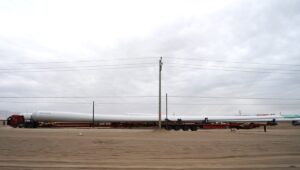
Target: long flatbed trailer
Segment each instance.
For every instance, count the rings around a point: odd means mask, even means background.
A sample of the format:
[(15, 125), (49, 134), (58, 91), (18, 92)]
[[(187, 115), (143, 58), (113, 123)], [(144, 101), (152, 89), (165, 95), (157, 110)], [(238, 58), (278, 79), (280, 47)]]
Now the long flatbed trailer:
[[(96, 127), (94, 126), (112, 128), (117, 127), (122, 128), (147, 127), (157, 127), (158, 123), (157, 116), (153, 115), (127, 115), (95, 114), (95, 116), (85, 113), (59, 112), (34, 112), (34, 113), (19, 115), (13, 115), (9, 117), (7, 121), (8, 125), (15, 127), (35, 128), (36, 127)], [(161, 122), (162, 123), (162, 127), (168, 130), (177, 130), (189, 131), (187, 130), (195, 131), (199, 129), (227, 128), (248, 129), (256, 128), (262, 126), (270, 126), (277, 125), (277, 121), (284, 122), (290, 122), (294, 125), (298, 125), (300, 120), (300, 114), (278, 115), (271, 114), (273, 115), (253, 116), (210, 116), (200, 115), (178, 116), (171, 116)]]
[[(20, 115), (11, 115), (8, 120), (8, 125), (9, 125), (15, 128), (19, 127), (20, 128), (55, 128), (78, 127), (87, 127), (110, 128), (157, 128), (158, 125), (157, 122), (148, 121), (130, 122), (98, 122), (94, 123), (86, 122), (38, 122), (25, 120), (24, 116)], [(177, 131), (181, 130), (186, 131), (196, 131), (199, 129), (234, 129), (232, 128), (239, 129), (250, 129), (257, 128), (263, 126), (271, 126), (276, 125), (276, 122), (272, 123), (265, 124), (259, 123), (229, 123), (200, 121), (182, 121), (180, 118), (176, 121), (164, 120), (162, 123), (162, 127), (167, 130), (173, 130)]]

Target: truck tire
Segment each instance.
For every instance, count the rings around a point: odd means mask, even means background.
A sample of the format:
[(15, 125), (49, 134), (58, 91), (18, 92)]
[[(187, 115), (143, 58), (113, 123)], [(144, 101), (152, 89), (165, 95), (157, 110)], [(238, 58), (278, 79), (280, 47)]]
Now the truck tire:
[(191, 126), (191, 131), (197, 131), (198, 129), (198, 127), (196, 126)]
[(24, 124), (22, 123), (18, 123), (18, 128), (24, 128)]
[(173, 127), (175, 131), (179, 131), (180, 130), (180, 126), (175, 126)]
[(188, 131), (189, 129), (189, 127), (187, 126), (183, 126), (182, 129), (184, 131)]
[(169, 131), (173, 129), (172, 128), (171, 126), (166, 126), (165, 129)]

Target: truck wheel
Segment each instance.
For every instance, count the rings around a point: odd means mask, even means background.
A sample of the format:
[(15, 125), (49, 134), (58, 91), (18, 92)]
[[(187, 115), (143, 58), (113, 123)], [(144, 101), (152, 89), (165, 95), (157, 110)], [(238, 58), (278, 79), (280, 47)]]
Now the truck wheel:
[(187, 126), (183, 126), (182, 130), (184, 131), (188, 131), (189, 129), (189, 127)]
[(169, 131), (173, 129), (172, 128), (171, 126), (166, 126), (165, 129)]
[(24, 124), (20, 123), (18, 124), (18, 128), (24, 128)]
[(180, 126), (175, 126), (174, 129), (175, 131), (179, 131), (180, 130)]
[(191, 129), (191, 131), (197, 131), (198, 129), (198, 127), (196, 126), (192, 126)]

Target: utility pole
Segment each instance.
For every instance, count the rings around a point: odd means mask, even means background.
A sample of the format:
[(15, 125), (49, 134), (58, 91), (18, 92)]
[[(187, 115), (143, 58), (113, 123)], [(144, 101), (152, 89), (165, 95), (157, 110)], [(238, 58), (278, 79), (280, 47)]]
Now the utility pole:
[(166, 92), (166, 119), (168, 119), (168, 94)]
[(159, 127), (157, 128), (161, 129), (161, 77), (162, 65), (163, 65), (162, 61), (162, 57), (160, 57), (159, 64), (159, 122), (158, 123)]
[(93, 128), (95, 124), (94, 123), (94, 100), (93, 103), (93, 122), (92, 126)]

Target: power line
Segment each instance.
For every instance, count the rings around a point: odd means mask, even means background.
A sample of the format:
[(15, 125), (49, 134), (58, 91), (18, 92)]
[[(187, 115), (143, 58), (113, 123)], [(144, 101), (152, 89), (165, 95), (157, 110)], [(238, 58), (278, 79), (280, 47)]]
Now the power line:
[[(149, 56), (147, 57), (117, 57), (109, 59), (99, 59), (93, 60), (95, 59), (87, 60), (79, 60), (61, 61), (49, 61), (31, 62), (19, 62), (9, 63), (12, 64), (51, 64), (70, 63), (86, 63), (104, 61), (113, 61), (132, 60), (142, 60), (153, 59), (157, 59), (160, 57), (158, 56)], [(170, 60), (172, 59), (179, 60), (184, 60), (203, 61), (213, 62), (230, 63), (244, 64), (259, 65), (275, 65), (279, 66), (283, 65), (290, 66), (300, 66), (299, 64), (281, 63), (268, 63), (250, 62), (236, 61), (218, 60), (214, 60), (202, 58), (198, 58), (182, 57), (163, 57)]]
[(90, 104), (92, 103), (84, 102), (50, 102), (52, 101), (48, 102), (32, 101), (0, 101), (0, 103), (18, 103), (23, 104), (30, 103), (30, 104), (34, 103), (38, 104), (36, 103), (41, 104)]
[(30, 72), (66, 72), (83, 71), (92, 71), (104, 69), (139, 69), (154, 68), (154, 66), (136, 66), (134, 67), (109, 67), (95, 68), (79, 69), (65, 69), (53, 70), (55, 69), (51, 70), (52, 69), (46, 70), (23, 70), (11, 71), (7, 71), (1, 72), (0, 70), (0, 73), (16, 73), (21, 72), (19, 73)]
[[(251, 104), (247, 103), (241, 104), (237, 104), (219, 103), (167, 103), (170, 105), (175, 105), (179, 106), (184, 105), (200, 105), (209, 106), (214, 105), (212, 106), (227, 105), (248, 105), (273, 105), (271, 106), (280, 105), (295, 105), (299, 106), (299, 102), (298, 104), (294, 103), (293, 104), (289, 103), (276, 103), (258, 104)], [(31, 103), (42, 104), (87, 104), (89, 105), (93, 103), (83, 102), (31, 102), (33, 101), (29, 102), (9, 101), (0, 101), (0, 103), (15, 103), (24, 104), (28, 103), (33, 104)], [(95, 105), (156, 105), (156, 103), (150, 103), (136, 102), (132, 103), (118, 102), (96, 102)]]
[[(233, 104), (219, 103), (221, 104), (215, 103), (167, 103), (170, 105), (298, 105), (299, 107), (299, 102), (298, 104), (292, 103), (294, 104), (288, 103), (284, 104), (280, 103), (275, 103), (271, 104), (273, 103), (261, 104), (246, 104), (248, 103), (242, 104)], [(151, 105), (156, 105), (156, 103), (141, 103), (143, 102), (135, 103), (121, 103), (123, 102), (115, 103), (97, 103), (97, 102), (94, 104), (99, 105), (117, 105), (115, 104), (120, 105), (140, 105), (144, 104)]]
[(203, 106), (209, 105), (207, 106), (212, 105), (218, 106), (221, 105), (234, 105), (232, 106), (237, 105), (237, 106), (241, 105), (269, 105), (273, 106), (280, 105), (294, 105), (299, 106), (299, 104), (283, 104), (279, 103), (269, 104), (220, 104), (210, 103), (204, 104), (190, 103), (192, 104), (188, 103), (171, 103), (168, 105), (179, 105), (177, 106), (184, 105), (205, 105)]
[[(274, 72), (260, 71), (244, 70), (228, 69), (216, 69), (212, 68), (196, 67), (182, 67), (179, 69), (194, 69), (209, 70), (225, 71), (242, 72), (257, 73), (276, 73)], [(298, 74), (300, 73), (296, 73), (290, 72), (291, 73), (285, 72), (275, 72), (278, 74)], [(178, 70), (178, 67), (174, 66), (169, 66), (165, 68), (171, 67), (172, 68), (177, 68)]]
[[(252, 68), (246, 67), (238, 67), (232, 66), (228, 67), (224, 66), (208, 66), (210, 69), (210, 67), (215, 68), (223, 68), (227, 69), (225, 68), (234, 69), (250, 69), (251, 72), (254, 69), (255, 70), (259, 69), (257, 70), (261, 70), (272, 71), (270, 70), (279, 71), (288, 71), (299, 72), (300, 70), (295, 70), (291, 69), (293, 70), (287, 69), (281, 69), (267, 68), (269, 69), (261, 68), (256, 68), (250, 67)], [(175, 65), (190, 66), (192, 66), (192, 68), (195, 67), (205, 68), (207, 66), (205, 65), (200, 65), (190, 64), (174, 63), (168, 63), (166, 64)]]
[(134, 63), (132, 64), (118, 64), (102, 65), (95, 65), (79, 66), (70, 66), (72, 67), (68, 66), (54, 67), (50, 67), (34, 68), (20, 68), (22, 69), (18, 68), (0, 68), (0, 70), (26, 70), (35, 69), (33, 70), (40, 69), (66, 69), (71, 68), (75, 69), (82, 68), (92, 68), (97, 67), (95, 68), (102, 67), (108, 67), (108, 68), (112, 67), (114, 68), (116, 66), (134, 66), (149, 65), (153, 65), (156, 63)]
[(13, 64), (52, 64), (69, 63), (88, 63), (92, 62), (107, 61), (112, 61), (129, 60), (137, 60), (152, 59), (156, 59), (160, 57), (148, 56), (150, 57), (126, 57), (128, 58), (123, 57), (107, 59), (88, 60), (78, 60), (62, 61), (49, 61), (33, 62), (20, 62), (10, 63)]
[(275, 98), (259, 97), (224, 97), (208, 96), (169, 96), (167, 97), (178, 98), (194, 98), (211, 99), (234, 99), (251, 100), (300, 100), (300, 99), (296, 98)]
[(218, 60), (214, 60), (199, 58), (192, 58), (176, 57), (163, 57), (168, 59), (185, 60), (204, 61), (213, 62), (229, 63), (244, 64), (261, 65), (275, 65), (282, 66), (280, 65), (293, 66), (300, 66), (299, 64), (293, 64), (287, 63), (289, 64), (281, 63), (263, 63), (251, 62), (235, 61)]
[(95, 98), (126, 98), (124, 97), (129, 98), (127, 97), (131, 98), (146, 97), (159, 97), (157, 96), (0, 96), (0, 98), (7, 98), (16, 99), (21, 98), (19, 99), (30, 98), (37, 99), (46, 98), (44, 99), (51, 98), (55, 99), (59, 98), (66, 99), (71, 99), (73, 98), (78, 99)]
[[(153, 59), (157, 59), (160, 57), (150, 56), (148, 57), (118, 57), (109, 59), (83, 60), (79, 60), (61, 61), (49, 61), (31, 62), (20, 62), (10, 63), (13, 64), (49, 64), (54, 63), (52, 64), (63, 63), (86, 63), (102, 61), (111, 61), (130, 60), (138, 60)], [(165, 58), (171, 60), (169, 59), (182, 60), (193, 60), (213, 62), (232, 63), (244, 64), (265, 65), (279, 65), (296, 66), (300, 66), (299, 64), (281, 63), (268, 63), (250, 62), (236, 61), (218, 60), (214, 60), (202, 58), (198, 58), (182, 57), (163, 57)]]
[[(9, 99), (86, 99), (105, 98), (156, 98), (159, 96), (151, 95), (145, 95), (141, 96), (127, 95), (129, 96), (123, 95), (125, 96), (0, 96), (0, 98)], [(169, 98), (191, 98), (210, 99), (230, 99), (249, 100), (300, 100), (300, 98), (288, 98), (270, 97), (234, 97), (210, 96), (194, 96), (188, 95), (190, 96), (184, 95), (186, 96), (176, 95), (168, 95)], [(165, 97), (163, 96), (162, 96), (163, 98)]]

